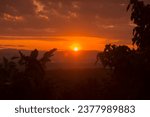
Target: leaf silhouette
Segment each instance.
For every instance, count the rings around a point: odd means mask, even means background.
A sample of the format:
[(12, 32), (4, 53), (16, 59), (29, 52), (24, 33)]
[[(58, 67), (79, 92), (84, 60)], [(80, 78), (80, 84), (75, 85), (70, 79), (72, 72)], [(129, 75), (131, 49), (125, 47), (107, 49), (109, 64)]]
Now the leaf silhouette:
[(45, 66), (46, 63), (51, 61), (51, 59), (49, 58), (53, 56), (55, 51), (57, 51), (57, 49), (55, 48), (47, 52), (45, 52), (43, 56), (40, 60), (43, 66)]
[(8, 68), (8, 59), (4, 57), (3, 56), (4, 68)]
[(15, 56), (10, 58), (12, 59), (10, 60), (15, 60), (20, 58), (16, 56)]
[(38, 50), (36, 48), (35, 50), (31, 52), (30, 57), (34, 59), (37, 59), (38, 55)]

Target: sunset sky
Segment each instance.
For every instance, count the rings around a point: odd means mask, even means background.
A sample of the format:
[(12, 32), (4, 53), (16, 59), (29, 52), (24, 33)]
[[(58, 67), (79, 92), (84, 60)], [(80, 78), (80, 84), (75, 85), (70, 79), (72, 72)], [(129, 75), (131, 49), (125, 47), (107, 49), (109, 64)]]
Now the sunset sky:
[[(130, 20), (130, 12), (127, 12), (126, 9), (129, 0), (0, 0), (0, 48), (7, 48), (28, 49), (32, 49), (36, 48), (42, 50), (48, 50), (51, 48), (57, 48), (60, 50), (72, 50), (76, 47), (81, 50), (102, 50), (107, 43), (124, 44), (131, 46), (132, 30), (134, 26)], [(147, 2), (150, 0), (144, 0)]]

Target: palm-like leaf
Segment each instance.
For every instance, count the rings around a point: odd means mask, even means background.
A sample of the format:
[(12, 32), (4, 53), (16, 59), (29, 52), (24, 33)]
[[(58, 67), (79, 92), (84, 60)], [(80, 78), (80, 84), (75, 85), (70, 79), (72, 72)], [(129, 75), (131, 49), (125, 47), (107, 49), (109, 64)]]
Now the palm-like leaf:
[(47, 52), (45, 52), (43, 56), (40, 60), (43, 66), (45, 66), (46, 63), (51, 61), (51, 59), (49, 58), (53, 56), (55, 51), (57, 51), (57, 49), (55, 48)]
[(30, 57), (30, 58), (37, 59), (38, 55), (38, 50), (36, 48), (35, 50), (31, 52)]

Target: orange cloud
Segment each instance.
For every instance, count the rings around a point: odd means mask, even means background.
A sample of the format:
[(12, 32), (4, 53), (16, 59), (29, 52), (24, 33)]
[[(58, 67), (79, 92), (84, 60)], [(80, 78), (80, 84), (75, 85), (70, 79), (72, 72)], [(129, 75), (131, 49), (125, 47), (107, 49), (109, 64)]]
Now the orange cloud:
[(19, 21), (23, 21), (25, 19), (21, 16), (15, 16), (5, 13), (3, 15), (3, 19), (6, 21), (12, 21), (10, 22)]

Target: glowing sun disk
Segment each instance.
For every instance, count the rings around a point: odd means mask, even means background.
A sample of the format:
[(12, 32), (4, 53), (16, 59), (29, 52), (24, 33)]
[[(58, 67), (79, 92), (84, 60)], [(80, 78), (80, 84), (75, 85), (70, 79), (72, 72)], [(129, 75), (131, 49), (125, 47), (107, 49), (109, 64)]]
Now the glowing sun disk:
[(72, 49), (76, 52), (80, 49), (78, 47), (74, 47), (74, 49)]

